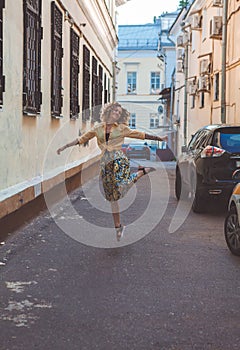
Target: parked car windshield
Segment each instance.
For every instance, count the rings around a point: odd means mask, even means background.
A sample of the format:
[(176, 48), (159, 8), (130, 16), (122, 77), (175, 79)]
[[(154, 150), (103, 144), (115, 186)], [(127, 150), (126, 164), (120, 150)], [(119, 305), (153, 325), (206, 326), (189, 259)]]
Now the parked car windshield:
[(240, 153), (240, 128), (238, 129), (231, 128), (233, 129), (228, 128), (228, 129), (216, 131), (214, 135), (214, 144), (232, 153), (234, 152), (239, 153)]

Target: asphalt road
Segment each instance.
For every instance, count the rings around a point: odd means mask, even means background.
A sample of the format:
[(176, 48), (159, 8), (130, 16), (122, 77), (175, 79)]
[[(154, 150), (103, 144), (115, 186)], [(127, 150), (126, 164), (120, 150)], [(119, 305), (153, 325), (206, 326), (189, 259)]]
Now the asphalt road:
[[(158, 170), (141, 179), (130, 193), (128, 206), (123, 215), (123, 220), (127, 227), (126, 234), (120, 244), (116, 242), (110, 213), (101, 211), (101, 201), (93, 196), (91, 191), (97, 184), (97, 180), (84, 189), (79, 189), (70, 194), (70, 201), (65, 200), (56, 207), (56, 213), (43, 212), (26, 226), (13, 233), (0, 248), (0, 308), (1, 350), (149, 350), (153, 349), (170, 350), (232, 350), (240, 348), (240, 284), (239, 279), (240, 259), (230, 254), (224, 240), (223, 227), (225, 213), (214, 206), (208, 214), (196, 214), (189, 212), (187, 206), (178, 207), (173, 191), (174, 163), (157, 163)], [(103, 236), (106, 227), (106, 236), (102, 241), (97, 238)], [(79, 227), (79, 235), (71, 232)], [(75, 210), (73, 215), (69, 202)], [(155, 218), (158, 209), (159, 217)], [(73, 224), (77, 219), (77, 226)]]

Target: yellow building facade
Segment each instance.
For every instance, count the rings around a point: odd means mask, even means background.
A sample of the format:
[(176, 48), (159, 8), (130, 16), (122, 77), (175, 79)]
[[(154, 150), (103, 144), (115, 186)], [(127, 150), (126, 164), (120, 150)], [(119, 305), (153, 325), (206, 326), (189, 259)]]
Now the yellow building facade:
[[(178, 131), (178, 153), (180, 152), (181, 146), (189, 142), (192, 134), (199, 128), (207, 124), (236, 123), (240, 123), (240, 88), (239, 71), (240, 63), (239, 46), (240, 26), (239, 28), (240, 14), (238, 1), (234, 0), (227, 1), (226, 24), (227, 37), (223, 42), (224, 0), (195, 0), (182, 18), (176, 43), (176, 55), (177, 57), (176, 66), (174, 108), (174, 115)], [(226, 62), (224, 65), (224, 51), (226, 56)], [(225, 76), (225, 84), (222, 86), (223, 79)], [(225, 108), (225, 114), (221, 113)], [(226, 51), (223, 50), (226, 44)]]

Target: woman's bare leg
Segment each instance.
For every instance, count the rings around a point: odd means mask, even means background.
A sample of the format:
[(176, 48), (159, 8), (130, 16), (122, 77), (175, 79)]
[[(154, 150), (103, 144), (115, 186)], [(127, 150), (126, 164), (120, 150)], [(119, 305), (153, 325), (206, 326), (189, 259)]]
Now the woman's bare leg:
[(120, 218), (120, 214), (119, 205), (117, 201), (112, 201), (111, 204), (112, 213), (114, 222), (114, 224), (116, 228), (121, 226)]

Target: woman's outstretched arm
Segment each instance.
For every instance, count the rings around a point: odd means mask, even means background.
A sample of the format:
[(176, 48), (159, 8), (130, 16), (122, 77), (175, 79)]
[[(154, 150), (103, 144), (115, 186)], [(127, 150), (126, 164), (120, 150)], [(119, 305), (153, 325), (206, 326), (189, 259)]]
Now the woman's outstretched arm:
[(155, 135), (151, 135), (146, 133), (145, 135), (145, 139), (151, 140), (162, 141), (167, 142), (168, 140), (168, 136), (166, 135), (162, 137)]
[(75, 145), (79, 144), (79, 140), (77, 139), (75, 139), (75, 140), (69, 143), (68, 143), (65, 145), (61, 147), (57, 150), (57, 154), (59, 154), (64, 150), (69, 147), (75, 146)]

